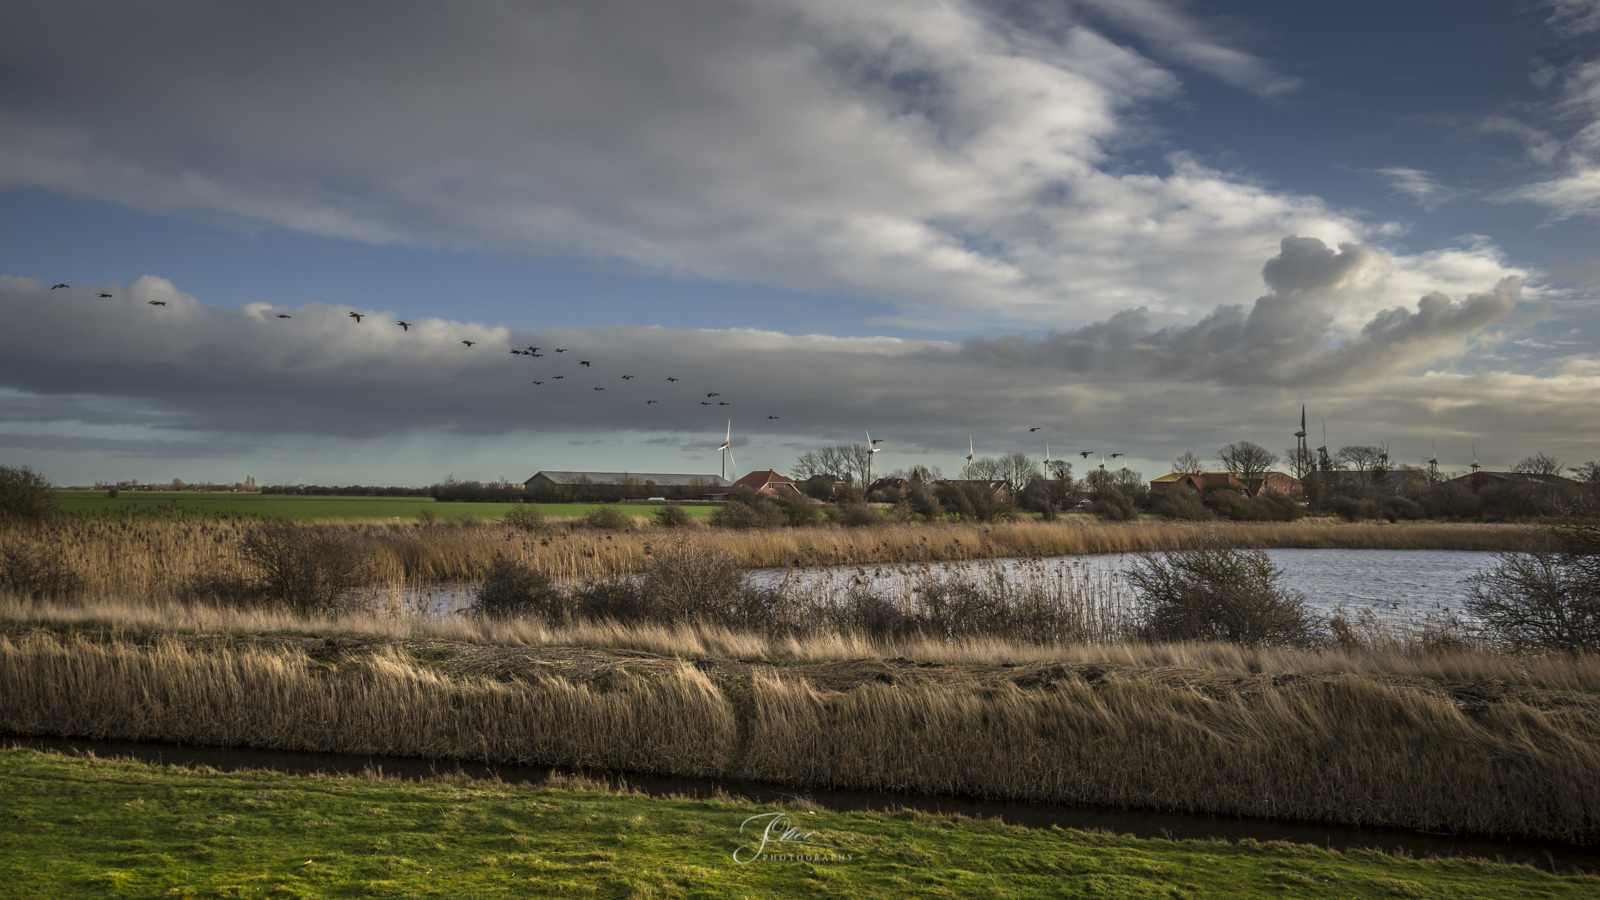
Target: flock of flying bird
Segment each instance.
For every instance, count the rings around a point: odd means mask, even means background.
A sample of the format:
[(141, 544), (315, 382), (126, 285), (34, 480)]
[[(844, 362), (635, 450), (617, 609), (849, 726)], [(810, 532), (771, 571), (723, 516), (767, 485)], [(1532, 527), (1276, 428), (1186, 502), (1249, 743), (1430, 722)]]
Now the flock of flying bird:
[[(713, 399), (722, 396), (719, 392), (706, 392), (706, 399), (698, 402), (703, 406), (732, 406), (730, 401)], [(524, 349), (510, 348), (510, 354), (537, 358), (545, 356), (540, 347), (530, 346)], [(352, 311), (346, 314), (358, 324), (370, 314)], [(882, 439), (872, 440), (869, 433), (868, 438), (872, 452), (876, 453), (880, 449), (875, 445), (882, 443)], [(408, 332), (414, 324), (400, 319), (395, 324)], [(158, 300), (148, 300), (148, 305), (165, 307), (168, 301)], [(592, 369), (592, 361), (580, 359), (577, 364), (587, 369)], [(464, 339), (460, 342), (470, 349), (479, 342)], [(293, 318), (288, 313), (276, 313), (275, 318), (287, 320)], [(1079, 455), (1086, 460), (1096, 451), (1078, 451)], [(95, 297), (109, 299), (115, 295), (98, 291)], [(59, 283), (52, 286), (51, 290), (70, 288), (69, 284)], [(569, 348), (552, 348), (556, 354), (569, 353)], [(621, 380), (630, 381), (637, 377), (632, 374), (623, 374)], [(670, 383), (677, 383), (681, 379), (669, 375), (665, 380)], [(564, 380), (566, 375), (549, 375), (550, 380)], [(649, 398), (644, 405), (656, 405), (661, 401)], [(1030, 433), (1040, 431), (1044, 426), (1035, 426), (1028, 429)], [(538, 379), (531, 381), (535, 385), (544, 385), (546, 380)], [(968, 465), (972, 463), (974, 456), (969, 446)], [(593, 385), (593, 391), (606, 391), (605, 387)], [(776, 415), (767, 415), (768, 421), (781, 419)], [(1124, 453), (1111, 453), (1110, 458), (1122, 457)], [(722, 449), (726, 449), (730, 441), (725, 441)], [(1049, 454), (1047, 445), (1046, 456), (1047, 463)], [(1101, 469), (1106, 468), (1102, 458)]]
[[(720, 392), (706, 392), (706, 400), (698, 401), (701, 406), (732, 406), (730, 401), (712, 399), (722, 396)], [(525, 349), (510, 348), (510, 354), (536, 358), (545, 356), (540, 347), (530, 346)], [(346, 314), (358, 324), (370, 314), (353, 311)], [(413, 324), (402, 319), (394, 323), (408, 333)], [(167, 301), (149, 299), (148, 304), (154, 306), (167, 306)], [(579, 365), (587, 369), (592, 369), (592, 360), (578, 360)], [(70, 284), (61, 283), (52, 286), (51, 290), (70, 288)], [(471, 340), (461, 340), (468, 349), (479, 343)], [(274, 316), (279, 319), (291, 319), (291, 314), (278, 313)], [(112, 298), (113, 294), (96, 292), (95, 296), (102, 298)], [(621, 380), (630, 381), (637, 377), (632, 374), (623, 374)], [(565, 380), (566, 375), (549, 375), (550, 380)], [(562, 354), (569, 352), (569, 348), (553, 348), (555, 353)], [(672, 376), (665, 379), (669, 384), (681, 381), (678, 377)], [(647, 406), (661, 403), (656, 398), (644, 401)], [(531, 384), (540, 385), (547, 383), (542, 379), (536, 379)], [(593, 391), (606, 391), (605, 387), (593, 385)], [(766, 419), (779, 420), (779, 416), (770, 414)]]

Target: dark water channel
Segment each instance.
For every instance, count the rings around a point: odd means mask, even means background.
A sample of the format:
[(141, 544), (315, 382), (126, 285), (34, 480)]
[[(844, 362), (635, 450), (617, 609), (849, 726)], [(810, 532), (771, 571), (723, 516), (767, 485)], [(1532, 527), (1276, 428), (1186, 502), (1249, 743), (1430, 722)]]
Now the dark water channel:
[[(709, 799), (723, 793), (766, 804), (804, 797), (821, 808), (839, 812), (909, 809), (994, 819), (1018, 826), (1106, 831), (1146, 838), (1284, 841), (1334, 849), (1372, 849), (1415, 857), (1472, 857), (1524, 864), (1555, 873), (1600, 875), (1600, 848), (1548, 842), (1437, 834), (1398, 829), (1353, 827), (1251, 818), (1125, 810), (919, 794), (790, 787), (755, 781), (590, 771), (582, 774), (619, 782), (653, 797), (681, 796)], [(170, 743), (0, 736), (4, 744), (67, 754), (130, 758), (152, 763), (186, 766), (205, 766), (224, 771), (259, 769), (298, 775), (318, 773), (356, 775), (372, 771), (408, 780), (422, 780), (443, 775), (459, 775), (536, 786), (548, 780), (554, 770), (547, 766), (490, 765), (452, 760), (197, 746)]]

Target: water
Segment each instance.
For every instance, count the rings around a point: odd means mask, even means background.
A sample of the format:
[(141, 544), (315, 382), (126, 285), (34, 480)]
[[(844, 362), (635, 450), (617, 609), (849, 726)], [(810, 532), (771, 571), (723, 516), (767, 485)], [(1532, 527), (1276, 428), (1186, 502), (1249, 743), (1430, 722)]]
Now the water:
[[(1033, 803), (920, 794), (791, 787), (754, 781), (610, 772), (586, 772), (655, 797), (715, 798), (727, 794), (764, 804), (804, 798), (822, 808), (838, 812), (908, 809), (995, 819), (1034, 828), (1062, 827), (1177, 840), (1284, 841), (1333, 849), (1373, 849), (1416, 857), (1472, 857), (1524, 864), (1561, 874), (1600, 874), (1600, 851), (1556, 842), (1433, 834), (1400, 829), (1359, 827), (1251, 818)], [(131, 758), (147, 762), (223, 770), (262, 769), (291, 774), (358, 774), (375, 772), (414, 781), (444, 775), (461, 775), (537, 786), (559, 771), (547, 766), (488, 765), (463, 761), (237, 748), (203, 747), (169, 743), (12, 736), (0, 738), (0, 743), (68, 754)]]

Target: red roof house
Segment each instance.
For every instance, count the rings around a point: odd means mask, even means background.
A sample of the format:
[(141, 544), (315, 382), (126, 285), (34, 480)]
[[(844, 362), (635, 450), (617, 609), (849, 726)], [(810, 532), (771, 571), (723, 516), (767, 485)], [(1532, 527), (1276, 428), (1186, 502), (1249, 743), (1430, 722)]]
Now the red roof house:
[(793, 479), (771, 470), (750, 473), (734, 482), (735, 487), (741, 486), (760, 493), (776, 497), (796, 497), (801, 495)]

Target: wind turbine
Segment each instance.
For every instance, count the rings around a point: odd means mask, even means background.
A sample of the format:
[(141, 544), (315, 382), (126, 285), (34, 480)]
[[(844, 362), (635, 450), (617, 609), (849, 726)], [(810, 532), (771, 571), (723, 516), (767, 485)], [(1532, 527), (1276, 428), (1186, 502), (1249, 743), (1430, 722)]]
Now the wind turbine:
[(1318, 449), (1320, 466), (1325, 470), (1331, 469), (1331, 463), (1327, 448), (1326, 426), (1325, 419), (1321, 419), (1322, 424), (1323, 440), (1322, 444)]
[(1436, 438), (1433, 441), (1433, 455), (1428, 461), (1430, 469), (1430, 480), (1436, 481), (1438, 473), (1438, 464), (1436, 446)]
[(969, 453), (966, 457), (966, 467), (964, 473), (964, 480), (970, 480), (970, 470), (974, 457), (974, 453), (971, 435), (969, 433)]
[(1307, 467), (1309, 453), (1307, 445), (1306, 418), (1306, 407), (1302, 404), (1302, 414), (1300, 428), (1294, 435), (1297, 439), (1297, 466), (1303, 476)]
[(724, 442), (718, 448), (723, 455), (722, 462), (722, 477), (725, 482), (726, 479), (729, 462), (734, 462), (736, 468), (736, 461), (733, 461), (733, 457), (731, 450), (731, 420), (730, 418)]
[(865, 487), (870, 490), (873, 480), (873, 462), (875, 455), (880, 449), (875, 445), (884, 441), (881, 439), (874, 441), (870, 436), (869, 429), (866, 433), (869, 451), (867, 480)]
[(1470, 467), (1475, 474), (1477, 472), (1482, 468), (1476, 458), (1476, 454), (1475, 447), (1472, 447), (1473, 461)]

